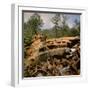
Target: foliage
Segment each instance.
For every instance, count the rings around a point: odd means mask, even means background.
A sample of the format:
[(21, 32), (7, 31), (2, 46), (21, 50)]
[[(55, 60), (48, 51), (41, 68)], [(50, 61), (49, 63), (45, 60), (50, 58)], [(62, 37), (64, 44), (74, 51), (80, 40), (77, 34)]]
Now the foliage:
[(40, 14), (34, 13), (36, 14), (33, 14), (27, 23), (27, 27), (30, 27), (28, 28), (32, 30), (32, 34), (36, 34), (42, 25), (43, 23), (42, 24), (42, 20), (39, 15)]
[(60, 18), (60, 14), (58, 12), (52, 19), (52, 23), (55, 25), (54, 28), (56, 36), (56, 39), (58, 37), (58, 33), (59, 25), (61, 19)]
[(29, 22), (24, 23), (24, 38), (25, 44), (30, 44), (31, 40), (33, 35), (38, 33), (40, 29), (40, 28), (42, 25), (42, 20), (38, 14), (36, 13), (34, 14), (33, 14), (29, 20), (27, 21)]

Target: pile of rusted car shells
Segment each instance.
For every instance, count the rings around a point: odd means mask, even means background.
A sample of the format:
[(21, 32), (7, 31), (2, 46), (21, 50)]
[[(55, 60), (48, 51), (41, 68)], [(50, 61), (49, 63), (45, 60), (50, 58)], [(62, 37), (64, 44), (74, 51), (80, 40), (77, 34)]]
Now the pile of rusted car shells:
[(74, 75), (80, 75), (80, 38), (78, 37), (67, 37), (51, 39), (47, 39), (41, 35), (36, 35), (33, 39), (32, 45), (30, 47), (27, 51), (27, 58), (25, 58), (24, 63), (24, 77), (32, 77), (49, 76), (57, 76)]

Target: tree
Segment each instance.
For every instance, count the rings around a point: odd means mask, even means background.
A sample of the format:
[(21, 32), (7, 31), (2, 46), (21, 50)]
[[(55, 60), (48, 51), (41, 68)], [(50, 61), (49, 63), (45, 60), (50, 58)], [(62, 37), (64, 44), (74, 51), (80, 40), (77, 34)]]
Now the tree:
[(43, 23), (41, 22), (43, 22), (39, 14), (35, 13), (29, 18), (29, 20), (28, 21), (24, 23), (24, 41), (26, 46), (29, 45), (30, 45), (32, 38), (33, 35), (38, 33), (38, 31), (39, 31), (41, 26), (42, 26)]
[(62, 16), (62, 23), (64, 27), (66, 25), (67, 17), (65, 14), (60, 15)]
[(80, 21), (76, 19), (75, 19), (73, 28), (72, 29), (72, 34), (75, 36), (80, 36)]
[(80, 21), (76, 19), (75, 18), (74, 24), (75, 22), (75, 26), (74, 26), (77, 30), (80, 35)]
[(42, 19), (41, 19), (39, 14), (38, 13), (34, 13), (30, 18), (27, 23), (27, 24), (30, 29), (31, 31), (32, 29), (32, 34), (37, 34), (38, 33), (38, 29), (39, 31), (41, 26), (42, 28), (43, 21), (42, 23)]
[(57, 13), (56, 14), (52, 19), (52, 23), (56, 26), (54, 26), (56, 37), (58, 37), (58, 31), (59, 25), (61, 18), (60, 20), (60, 15), (61, 14)]
[(61, 14), (62, 22), (62, 29), (66, 29), (69, 28), (66, 22), (67, 22), (68, 19), (66, 15), (65, 14)]
[(67, 21), (69, 17), (66, 16), (68, 15), (63, 14), (59, 15), (61, 16), (61, 32), (62, 36), (69, 36), (70, 34), (70, 29), (67, 23)]

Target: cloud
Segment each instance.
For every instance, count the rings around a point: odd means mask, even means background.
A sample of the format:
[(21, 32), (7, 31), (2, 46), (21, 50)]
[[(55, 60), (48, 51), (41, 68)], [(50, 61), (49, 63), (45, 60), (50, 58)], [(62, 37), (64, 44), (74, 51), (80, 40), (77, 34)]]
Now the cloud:
[(73, 26), (74, 26), (76, 18), (79, 22), (80, 20), (80, 15), (76, 14), (68, 14), (67, 16), (68, 18), (67, 23), (71, 29)]

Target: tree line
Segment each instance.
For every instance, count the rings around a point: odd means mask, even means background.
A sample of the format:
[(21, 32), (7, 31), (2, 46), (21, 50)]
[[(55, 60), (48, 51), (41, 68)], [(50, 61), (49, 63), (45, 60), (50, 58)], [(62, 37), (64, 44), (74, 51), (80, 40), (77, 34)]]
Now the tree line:
[(23, 23), (24, 25), (24, 45), (25, 47), (31, 44), (31, 42), (33, 35), (40, 33), (46, 36), (48, 37), (46, 38), (56, 38), (68, 36), (80, 36), (80, 22), (76, 19), (74, 22), (74, 24), (72, 28), (69, 27), (67, 23), (68, 18), (67, 17), (65, 14), (56, 13), (54, 17), (52, 17), (51, 21), (54, 25), (52, 28), (48, 29), (42, 29), (43, 23), (44, 25), (43, 21), (38, 13), (34, 13), (29, 19), (28, 21)]

